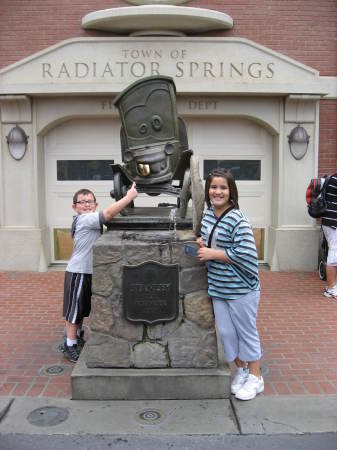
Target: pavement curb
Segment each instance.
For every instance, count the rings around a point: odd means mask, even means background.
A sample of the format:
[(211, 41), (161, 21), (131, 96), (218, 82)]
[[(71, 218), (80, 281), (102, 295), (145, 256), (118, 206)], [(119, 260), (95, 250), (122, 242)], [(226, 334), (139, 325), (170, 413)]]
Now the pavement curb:
[[(50, 398), (1, 398), (0, 405), (1, 418), (0, 425), (0, 434), (10, 434), (21, 433), (29, 435), (80, 435), (84, 434), (111, 435), (143, 435), (162, 436), (211, 435), (215, 436), (234, 435), (294, 435), (324, 433), (337, 433), (337, 395), (327, 396), (260, 396), (249, 402), (244, 402), (233, 399), (187, 400), (107, 401), (85, 401)], [(67, 411), (66, 419), (54, 425), (45, 424), (39, 427), (29, 422), (28, 417), (33, 411), (45, 413), (49, 407)]]

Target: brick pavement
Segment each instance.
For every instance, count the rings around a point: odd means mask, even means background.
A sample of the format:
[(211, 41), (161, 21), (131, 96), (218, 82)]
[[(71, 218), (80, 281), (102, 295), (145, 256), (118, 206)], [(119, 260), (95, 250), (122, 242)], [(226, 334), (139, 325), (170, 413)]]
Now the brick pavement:
[[(259, 313), (259, 329), (264, 350), (262, 369), (265, 380), (265, 395), (310, 394), (337, 394), (337, 300), (328, 299), (322, 295), (324, 284), (315, 273), (261, 271), (262, 296)], [(64, 325), (61, 315), (64, 272), (60, 271), (50, 271), (46, 273), (14, 272), (0, 272), (0, 396), (53, 397), (71, 398), (70, 375), (73, 365), (67, 361), (57, 349), (58, 345), (62, 341)], [(46, 374), (43, 369), (62, 365), (65, 370), (63, 375)]]

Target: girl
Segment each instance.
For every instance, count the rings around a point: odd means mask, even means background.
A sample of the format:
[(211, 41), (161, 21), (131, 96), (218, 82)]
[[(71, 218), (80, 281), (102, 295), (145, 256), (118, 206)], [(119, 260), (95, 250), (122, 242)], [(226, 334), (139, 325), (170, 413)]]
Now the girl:
[(208, 292), (212, 300), (216, 322), (228, 362), (234, 361), (237, 369), (231, 384), (231, 391), (237, 399), (244, 400), (252, 399), (264, 390), (264, 382), (260, 373), (261, 345), (256, 325), (257, 313), (260, 296), (260, 289), (256, 247), (251, 226), (248, 220), (239, 208), (237, 187), (234, 179), (229, 171), (222, 169), (216, 169), (207, 178), (205, 188), (205, 198), (208, 208), (202, 220), (201, 237), (197, 241), (199, 245), (198, 255), (200, 260), (206, 262), (208, 270)]

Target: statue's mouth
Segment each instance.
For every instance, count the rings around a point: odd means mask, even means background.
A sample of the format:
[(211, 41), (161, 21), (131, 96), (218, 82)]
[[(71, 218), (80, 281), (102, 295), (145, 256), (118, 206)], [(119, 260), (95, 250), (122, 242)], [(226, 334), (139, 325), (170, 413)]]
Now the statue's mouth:
[(152, 175), (156, 176), (167, 170), (168, 164), (168, 163), (165, 159), (161, 159), (163, 160), (151, 163), (140, 162), (142, 163), (137, 163), (137, 169), (139, 174), (143, 177), (147, 177)]
[(144, 177), (148, 177), (152, 175), (156, 176), (163, 171), (167, 169), (166, 154), (162, 150), (158, 152), (153, 152), (153, 148), (151, 154), (148, 150), (143, 152), (139, 152), (135, 157), (136, 162), (137, 166), (137, 170), (140, 176)]
[(138, 171), (140, 175), (145, 177), (149, 175), (151, 173), (150, 169), (150, 165), (148, 164), (137, 164)]
[(139, 177), (155, 177), (161, 176), (167, 172), (170, 164), (170, 158), (176, 151), (176, 149), (173, 142), (168, 142), (164, 145), (155, 145), (142, 148), (127, 149), (124, 154), (124, 160), (129, 163), (134, 160)]

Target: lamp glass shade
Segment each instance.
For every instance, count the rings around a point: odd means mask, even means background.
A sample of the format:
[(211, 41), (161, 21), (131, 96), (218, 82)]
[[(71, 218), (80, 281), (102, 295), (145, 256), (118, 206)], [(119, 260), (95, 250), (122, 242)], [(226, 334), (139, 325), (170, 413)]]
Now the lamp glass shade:
[(298, 160), (302, 159), (305, 155), (307, 151), (308, 145), (308, 143), (304, 142), (294, 142), (289, 144), (290, 146), (290, 151), (293, 157)]
[(307, 151), (309, 143), (310, 137), (305, 129), (298, 124), (291, 132), (289, 136), (288, 135), (288, 140), (290, 151), (293, 157), (298, 160), (302, 159), (305, 155)]
[(7, 137), (7, 141), (10, 154), (14, 159), (18, 160), (22, 159), (25, 154), (27, 146), (28, 138), (24, 130), (17, 125), (13, 128), (12, 128)]

